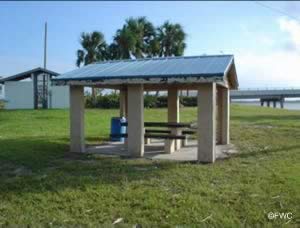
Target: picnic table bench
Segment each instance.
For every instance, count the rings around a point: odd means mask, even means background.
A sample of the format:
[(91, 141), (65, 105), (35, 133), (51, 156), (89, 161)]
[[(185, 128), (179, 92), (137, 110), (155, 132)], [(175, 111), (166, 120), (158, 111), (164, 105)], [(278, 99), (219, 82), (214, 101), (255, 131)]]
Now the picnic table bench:
[[(188, 136), (188, 135), (192, 135), (196, 133), (196, 131), (192, 130), (186, 130), (188, 129), (192, 129), (192, 124), (190, 123), (186, 123), (166, 122), (145, 122), (143, 127), (150, 127), (167, 128), (171, 128), (182, 129), (179, 134), (172, 134), (171, 130), (153, 129), (145, 129), (145, 133), (144, 137), (147, 139), (151, 138), (160, 139), (170, 139), (186, 140)], [(110, 136), (117, 137), (123, 137), (127, 138), (128, 134), (126, 133), (124, 134), (114, 134)], [(120, 126), (128, 126), (128, 122), (124, 122), (120, 124), (122, 125)]]

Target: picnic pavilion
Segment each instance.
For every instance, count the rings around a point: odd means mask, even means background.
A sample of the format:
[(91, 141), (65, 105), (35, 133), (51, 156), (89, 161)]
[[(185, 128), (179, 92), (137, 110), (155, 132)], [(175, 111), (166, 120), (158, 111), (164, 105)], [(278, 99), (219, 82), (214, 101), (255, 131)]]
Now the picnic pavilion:
[(113, 89), (120, 90), (120, 115), (127, 118), (127, 138), (126, 142), (129, 154), (133, 157), (144, 157), (145, 132), (144, 117), (144, 91), (167, 91), (168, 97), (168, 112), (167, 117), (168, 121), (165, 126), (169, 127), (170, 133), (165, 139), (165, 153), (172, 153), (181, 147), (182, 131), (180, 130), (179, 103), (179, 90), (196, 90), (198, 110), (197, 115), (197, 157), (198, 161), (206, 163), (211, 163), (215, 161), (216, 157), (216, 144), (217, 138), (219, 144), (224, 145), (229, 144), (230, 94), (230, 89), (238, 89), (238, 82), (233, 55), (206, 55), (202, 56), (180, 57), (149, 58), (129, 60), (106, 61), (94, 63), (61, 75), (52, 80), (53, 84), (58, 85), (70, 85), (70, 152), (86, 152), (84, 126), (84, 86), (91, 87)]

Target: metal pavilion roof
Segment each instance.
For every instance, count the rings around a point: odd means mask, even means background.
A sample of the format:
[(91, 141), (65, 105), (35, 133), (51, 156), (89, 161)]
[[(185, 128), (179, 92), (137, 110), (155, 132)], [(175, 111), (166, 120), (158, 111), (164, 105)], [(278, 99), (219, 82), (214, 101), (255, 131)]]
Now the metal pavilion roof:
[(98, 81), (104, 82), (108, 80), (117, 80), (121, 82), (128, 79), (138, 79), (147, 81), (153, 79), (167, 79), (171, 78), (175, 79), (182, 78), (216, 78), (223, 79), (223, 78), (231, 66), (234, 66), (234, 59), (233, 55), (214, 55), (208, 56), (175, 57), (155, 58), (149, 58), (132, 60), (128, 60), (106, 61), (94, 63), (61, 75), (52, 80), (55, 82), (63, 81), (65, 82), (72, 81), (89, 81), (93, 82)]
[(37, 74), (44, 73), (48, 74), (52, 76), (56, 76), (60, 74), (59, 73), (49, 70), (39, 67), (24, 72), (18, 73), (18, 74), (7, 77), (1, 78), (0, 76), (0, 84), (2, 84), (6, 82), (7, 81), (15, 81), (22, 80), (26, 78), (31, 77), (31, 75), (32, 73)]

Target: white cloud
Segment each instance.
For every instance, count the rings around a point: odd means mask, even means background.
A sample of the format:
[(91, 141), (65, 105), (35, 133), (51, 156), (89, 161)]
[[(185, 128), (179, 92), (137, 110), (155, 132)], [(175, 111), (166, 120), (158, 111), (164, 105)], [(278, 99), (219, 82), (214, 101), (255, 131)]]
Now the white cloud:
[[(270, 49), (266, 52), (258, 49), (254, 50), (249, 49), (241, 51), (235, 54), (237, 68), (241, 88), (252, 87), (300, 87), (300, 23), (297, 21), (285, 18), (279, 18), (278, 23), (278, 29), (282, 32), (287, 35), (287, 39), (289, 43), (289, 48), (276, 48), (275, 45), (280, 45), (279, 39), (274, 46), (275, 48)], [(257, 35), (256, 39), (271, 44), (274, 39), (269, 38), (267, 34), (263, 35)], [(262, 37), (265, 37), (263, 41)]]
[(258, 39), (258, 41), (262, 43), (264, 45), (273, 46), (275, 44), (275, 40), (274, 39), (270, 37), (265, 35), (261, 35)]
[(292, 46), (296, 48), (299, 52), (300, 50), (300, 25), (298, 21), (285, 18), (286, 17), (283, 17), (278, 20), (279, 22), (280, 30), (287, 33), (289, 36), (289, 40), (292, 44)]
[(266, 54), (262, 54), (251, 52), (239, 54), (236, 55), (236, 62), (240, 83), (240, 88), (253, 87), (300, 87), (300, 56), (295, 53), (289, 53), (282, 51), (278, 51), (272, 53)]

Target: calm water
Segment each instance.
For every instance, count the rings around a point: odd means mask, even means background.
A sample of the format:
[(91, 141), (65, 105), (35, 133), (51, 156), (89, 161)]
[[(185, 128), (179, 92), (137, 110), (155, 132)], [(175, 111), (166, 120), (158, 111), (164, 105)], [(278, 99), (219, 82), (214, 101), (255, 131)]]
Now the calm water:
[[(300, 110), (300, 101), (295, 101), (297, 102), (293, 101), (294, 102), (289, 101), (285, 101), (284, 105), (284, 109), (293, 110)], [(232, 102), (234, 103), (244, 105), (256, 106), (260, 106), (260, 102), (256, 101), (250, 102), (234, 101)], [(280, 108), (280, 105), (277, 101), (277, 108)], [(273, 108), (273, 104), (271, 101), (270, 106), (271, 107)], [(264, 105), (266, 108), (266, 103)]]

